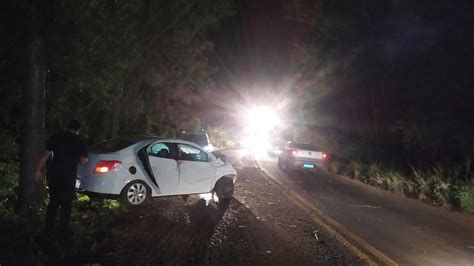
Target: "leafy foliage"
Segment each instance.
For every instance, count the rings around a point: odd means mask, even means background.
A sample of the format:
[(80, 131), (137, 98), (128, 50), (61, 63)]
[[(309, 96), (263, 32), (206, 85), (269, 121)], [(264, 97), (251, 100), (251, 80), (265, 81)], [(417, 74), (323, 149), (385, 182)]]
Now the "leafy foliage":
[(2, 199), (12, 192), (13, 187), (10, 183), (17, 179), (19, 129), (22, 106), (21, 86), (24, 79), (24, 54), (29, 32), (28, 23), (32, 4), (40, 5), (37, 16), (43, 16), (43, 23), (38, 27), (46, 42), (46, 92), (46, 131), (49, 136), (73, 118), (79, 119), (83, 125), (82, 133), (90, 144), (118, 135), (135, 134), (146, 134), (175, 136), (181, 120), (188, 119), (188, 105), (200, 99), (200, 91), (213, 89), (211, 76), (218, 69), (209, 63), (208, 58), (213, 49), (213, 45), (208, 36), (208, 30), (218, 27), (220, 20), (233, 13), (233, 1), (149, 1), (145, 0), (129, 1), (17, 1), (7, 0), (2, 6), (1, 12), (2, 26), (0, 32), (5, 39), (1, 44), (0, 78), (1, 114), (0, 145), (2, 149), (0, 175), (2, 184), (6, 187), (1, 193)]
[(17, 164), (18, 160), (18, 148), (15, 142), (13, 137), (7, 134), (0, 132), (0, 149), (2, 152), (0, 156), (0, 213), (7, 215), (12, 215), (14, 207), (18, 185), (18, 168)]
[[(86, 123), (85, 132), (93, 142), (119, 134), (151, 134), (155, 135), (168, 134), (170, 126), (176, 128), (176, 121), (183, 117), (183, 112), (186, 105), (199, 99), (199, 92), (212, 86), (209, 77), (217, 69), (209, 65), (207, 58), (213, 47), (206, 34), (208, 29), (215, 26), (224, 17), (231, 14), (232, 1), (224, 1), (217, 3), (210, 1), (117, 1), (113, 2), (87, 1), (63, 1), (60, 8), (66, 12), (57, 19), (61, 22), (54, 25), (57, 31), (57, 38), (53, 38), (50, 47), (50, 80), (47, 93), (48, 125), (52, 130), (63, 124), (71, 117), (78, 117)], [(68, 33), (64, 35), (66, 28)]]
[(438, 164), (434, 167), (412, 167), (411, 173), (405, 173), (393, 168), (388, 168), (380, 163), (375, 163), (367, 164), (359, 161), (343, 162), (339, 160), (331, 160), (329, 168), (331, 172), (345, 175), (350, 174), (356, 179), (368, 184), (411, 197), (438, 205), (452, 204), (455, 207), (467, 213), (473, 212), (473, 186), (472, 182), (473, 174), (470, 169), (470, 165), (469, 161), (462, 165), (452, 166), (448, 167)]
[(231, 147), (235, 145), (235, 142), (230, 133), (225, 128), (221, 126), (216, 126), (218, 127), (209, 127), (207, 131), (211, 142), (215, 148), (220, 149), (227, 148)]
[[(213, 90), (211, 76), (218, 69), (209, 63), (208, 58), (214, 47), (208, 35), (209, 30), (218, 27), (221, 20), (233, 12), (234, 1), (187, 1), (183, 0), (171, 1), (160, 0), (112, 1), (45, 1), (7, 0), (2, 2), (0, 10), (0, 32), (2, 39), (0, 46), (0, 149), (0, 211), (2, 243), (7, 239), (11, 245), (0, 255), (20, 259), (12, 264), (61, 264), (55, 258), (37, 254), (38, 248), (34, 238), (35, 232), (39, 232), (44, 212), (44, 201), (32, 211), (31, 216), (16, 216), (13, 211), (18, 181), (19, 149), (19, 130), (23, 108), (21, 88), (26, 68), (24, 64), (32, 5), (37, 5), (35, 16), (43, 17), (41, 25), (35, 25), (45, 40), (46, 46), (45, 58), (46, 62), (46, 119), (45, 123), (47, 135), (52, 134), (74, 117), (83, 123), (82, 135), (91, 143), (122, 134), (146, 134), (174, 136), (179, 127), (179, 120), (188, 119), (188, 105), (200, 99), (202, 90)], [(96, 247), (97, 242), (109, 233), (109, 227), (120, 212), (124, 211), (116, 201), (92, 201), (82, 198), (76, 203), (74, 217), (76, 234), (75, 247), (77, 252)]]
[(471, 182), (463, 186), (459, 189), (455, 192), (457, 192), (455, 198), (457, 201), (461, 210), (467, 213), (474, 213), (474, 183), (472, 180)]

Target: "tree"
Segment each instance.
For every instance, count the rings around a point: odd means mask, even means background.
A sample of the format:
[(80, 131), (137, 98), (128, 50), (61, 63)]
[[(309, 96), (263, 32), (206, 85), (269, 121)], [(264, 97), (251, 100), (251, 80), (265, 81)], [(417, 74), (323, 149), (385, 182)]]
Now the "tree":
[(43, 150), (44, 134), (44, 94), (45, 70), (44, 66), (45, 50), (45, 42), (43, 34), (44, 20), (44, 5), (46, 4), (41, 1), (33, 1), (29, 8), (30, 14), (30, 18), (27, 51), (27, 61), (25, 77), (25, 83), (23, 87), (23, 121), (21, 131), (20, 174), (18, 207), (21, 211), (26, 207), (35, 202), (36, 196), (37, 186), (34, 180), (34, 174), (40, 157)]
[[(180, 118), (190, 116), (183, 110), (199, 99), (202, 89), (212, 89), (211, 75), (217, 70), (207, 61), (213, 45), (208, 36), (208, 30), (217, 26), (222, 19), (232, 13), (233, 1), (188, 1), (184, 0), (172, 1), (159, 0), (113, 1), (52, 1), (26, 0), (20, 1), (6, 0), (2, 9), (2, 26), (0, 30), (6, 41), (0, 44), (1, 59), (0, 66), (2, 72), (0, 88), (2, 99), (2, 126), (0, 133), (8, 135), (12, 140), (20, 135), (15, 122), (17, 109), (22, 111), (21, 150), (20, 206), (25, 206), (34, 200), (35, 186), (32, 179), (35, 166), (44, 141), (44, 129), (48, 136), (65, 125), (69, 119), (76, 118), (83, 122), (83, 135), (92, 143), (121, 134), (161, 134), (172, 135), (177, 131)], [(19, 68), (17, 58), (26, 57), (24, 65)], [(9, 159), (8, 164), (16, 164), (15, 160)], [(24, 82), (24, 86), (17, 85)]]

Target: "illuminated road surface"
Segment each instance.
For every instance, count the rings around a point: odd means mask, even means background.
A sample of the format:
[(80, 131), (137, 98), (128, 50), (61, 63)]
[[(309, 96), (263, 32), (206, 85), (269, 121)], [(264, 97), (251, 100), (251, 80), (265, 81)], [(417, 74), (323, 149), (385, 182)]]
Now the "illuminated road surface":
[(324, 215), (365, 241), (368, 245), (373, 247), (392, 260), (402, 265), (474, 265), (474, 217), (454, 212), (400, 196), (366, 185), (348, 178), (324, 173), (317, 173), (299, 172), (290, 174), (278, 169), (276, 159), (259, 153), (256, 158), (260, 167), (272, 179), (302, 197), (305, 202), (312, 205)]

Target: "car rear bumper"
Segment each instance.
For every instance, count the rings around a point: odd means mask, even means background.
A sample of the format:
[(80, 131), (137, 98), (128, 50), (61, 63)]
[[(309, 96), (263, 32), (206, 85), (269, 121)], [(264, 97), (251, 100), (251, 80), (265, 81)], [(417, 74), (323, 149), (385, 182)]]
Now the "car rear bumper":
[(320, 169), (324, 167), (325, 162), (324, 160), (304, 159), (294, 159), (288, 161), (288, 166), (292, 168), (311, 169), (319, 168)]
[(121, 179), (117, 178), (115, 174), (109, 174), (105, 175), (97, 174), (93, 174), (89, 176), (82, 176), (78, 175), (76, 181), (76, 190), (80, 192), (87, 193), (93, 193), (115, 195), (119, 195), (124, 185)]

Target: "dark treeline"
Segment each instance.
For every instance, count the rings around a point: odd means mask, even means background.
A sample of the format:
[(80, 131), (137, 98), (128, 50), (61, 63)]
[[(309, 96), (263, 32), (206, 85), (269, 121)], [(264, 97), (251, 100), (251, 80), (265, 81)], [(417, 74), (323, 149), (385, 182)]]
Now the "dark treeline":
[(293, 107), (300, 116), (297, 121), (325, 129), (333, 148), (351, 159), (370, 161), (380, 161), (406, 168), (421, 164), (441, 164), (448, 165), (463, 164), (474, 156), (474, 96), (472, 71), (474, 67), (473, 56), (474, 52), (473, 19), (474, 6), (472, 1), (371, 1), (328, 1), (322, 0), (305, 5), (299, 10), (301, 25), (310, 25), (310, 29), (304, 40), (298, 43), (294, 56), (298, 63), (299, 84), (312, 84), (299, 92), (301, 100)]
[[(73, 117), (83, 122), (83, 135), (91, 144), (117, 135), (146, 134), (174, 136), (181, 122), (193, 117), (182, 111), (190, 104), (199, 100), (202, 92), (214, 88), (210, 78), (218, 69), (207, 62), (214, 45), (207, 34), (218, 27), (221, 19), (233, 13), (233, 1), (185, 1), (153, 1), (147, 0), (125, 1), (67, 1), (7, 0), (1, 2), (0, 29), (0, 101), (0, 145), (2, 149), (0, 175), (2, 184), (17, 179), (18, 163), (22, 162), (21, 169), (27, 169), (21, 176), (31, 176), (25, 183), (31, 183), (32, 168), (37, 161), (45, 137), (62, 128)], [(19, 153), (20, 144), (23, 152)]]

